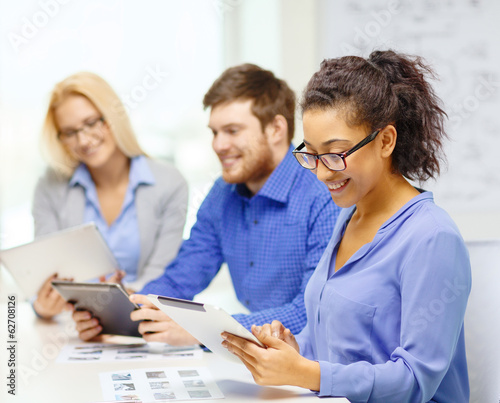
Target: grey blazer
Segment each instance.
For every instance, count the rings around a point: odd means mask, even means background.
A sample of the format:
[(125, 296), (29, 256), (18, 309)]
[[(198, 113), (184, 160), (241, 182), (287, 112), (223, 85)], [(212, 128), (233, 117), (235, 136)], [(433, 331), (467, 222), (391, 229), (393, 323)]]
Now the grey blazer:
[[(148, 164), (156, 182), (155, 186), (141, 185), (136, 190), (136, 205), (140, 237), (140, 256), (136, 282), (126, 285), (135, 290), (140, 290), (146, 283), (162, 274), (167, 264), (176, 256), (182, 241), (183, 228), (185, 224), (188, 195), (188, 187), (185, 180), (178, 170), (169, 164), (148, 159)], [(85, 200), (84, 189), (79, 186), (72, 187), (68, 186), (69, 178), (62, 176), (49, 167), (39, 180), (35, 190), (32, 212), (35, 226), (35, 237), (39, 236), (82, 224), (84, 217)]]

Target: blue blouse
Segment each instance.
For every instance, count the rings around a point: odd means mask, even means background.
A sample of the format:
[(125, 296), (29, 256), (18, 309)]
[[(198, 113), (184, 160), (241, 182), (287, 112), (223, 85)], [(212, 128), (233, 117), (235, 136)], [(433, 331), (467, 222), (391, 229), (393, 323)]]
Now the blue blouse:
[(320, 396), (344, 396), (353, 402), (369, 402), (392, 403), (417, 402), (464, 403), (470, 401), (465, 350), (463, 321), (471, 283), (470, 261), (466, 247), (459, 231), (447, 213), (434, 204), (432, 193), (424, 192), (414, 198), (405, 205), (379, 229), (372, 242), (363, 246), (336, 272), (331, 268), (332, 258), (355, 207), (343, 210), (340, 215), (332, 237), (305, 291), (305, 302), (308, 320), (305, 329), (297, 336), (302, 356), (319, 361), (321, 372)]
[(82, 186), (85, 190), (85, 201), (84, 222), (94, 222), (103, 236), (118, 263), (120, 269), (125, 271), (126, 275), (124, 282), (129, 283), (136, 280), (140, 251), (140, 240), (135, 201), (135, 191), (140, 184), (154, 185), (155, 181), (144, 156), (139, 156), (131, 159), (128, 186), (120, 214), (112, 224), (108, 225), (101, 211), (95, 185), (86, 166), (82, 164), (76, 169), (69, 183), (70, 186)]

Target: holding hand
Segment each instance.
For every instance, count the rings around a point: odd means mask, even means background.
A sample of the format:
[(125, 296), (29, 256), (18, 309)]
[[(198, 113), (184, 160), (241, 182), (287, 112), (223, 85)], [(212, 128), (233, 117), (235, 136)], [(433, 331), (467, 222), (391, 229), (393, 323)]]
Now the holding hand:
[(131, 313), (131, 319), (134, 321), (142, 320), (138, 328), (145, 341), (156, 341), (167, 343), (171, 345), (178, 346), (190, 345), (199, 343), (193, 336), (150, 302), (148, 298), (144, 295), (138, 294), (134, 294), (129, 297), (131, 301), (142, 306), (141, 308)]
[(294, 336), (279, 321), (273, 321), (273, 323), (262, 326), (252, 326), (252, 332), (267, 348), (263, 348), (250, 341), (228, 333), (222, 333), (223, 340), (222, 345), (239, 358), (250, 371), (256, 383), (262, 385), (292, 385), (319, 391), (320, 383), (320, 367), (318, 362), (309, 360), (299, 355), (299, 348)]
[[(73, 305), (70, 304), (70, 306), (74, 311), (72, 317), (76, 325), (76, 329), (79, 334), (79, 338), (84, 341), (88, 341), (98, 336), (102, 332), (102, 327), (98, 319), (94, 317), (91, 312), (84, 310), (75, 310)], [(103, 276), (99, 278), (100, 282), (115, 283), (121, 284), (121, 280), (125, 277), (125, 272), (121, 270), (116, 270), (114, 274), (107, 279)]]
[(87, 311), (74, 310), (72, 317), (75, 322), (77, 330), (79, 334), (79, 338), (84, 341), (88, 341), (94, 338), (100, 334), (102, 330), (102, 326), (100, 324), (98, 319), (93, 317), (91, 313)]
[(265, 324), (261, 326), (252, 325), (252, 332), (264, 334), (277, 338), (283, 341), (294, 348), (298, 352), (300, 353), (300, 350), (294, 336), (289, 329), (284, 326), (281, 322), (275, 320), (270, 324)]
[[(72, 305), (66, 302), (56, 290), (52, 287), (51, 282), (58, 278), (57, 272), (46, 280), (40, 289), (36, 299), (33, 304), (34, 309), (38, 315), (45, 319), (50, 319), (64, 310), (72, 310)], [(67, 281), (71, 281), (71, 279), (62, 279)]]
[(99, 281), (103, 283), (103, 282), (108, 283), (114, 283), (119, 284), (123, 286), (122, 281), (121, 283), (122, 279), (126, 276), (126, 273), (122, 270), (118, 270), (118, 269), (107, 279), (106, 280), (106, 276), (103, 276), (99, 277)]

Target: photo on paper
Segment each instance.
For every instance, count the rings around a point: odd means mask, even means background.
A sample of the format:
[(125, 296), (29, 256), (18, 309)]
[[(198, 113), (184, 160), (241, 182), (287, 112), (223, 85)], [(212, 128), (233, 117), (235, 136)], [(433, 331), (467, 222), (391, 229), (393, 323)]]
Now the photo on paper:
[(191, 398), (208, 398), (212, 397), (209, 391), (207, 390), (192, 390), (188, 391), (188, 393)]
[(157, 402), (191, 401), (195, 400), (224, 398), (224, 394), (222, 393), (207, 367), (180, 367), (169, 367), (126, 369), (112, 371), (99, 374), (103, 394), (102, 401), (111, 401), (136, 400), (150, 403)]
[(138, 359), (147, 359), (147, 355), (133, 354), (129, 354), (131, 355), (118, 355), (114, 358), (117, 360), (121, 360)]
[(103, 350), (91, 350), (89, 351), (79, 351), (78, 354), (102, 354)]
[(132, 379), (131, 376), (132, 375), (128, 372), (124, 372), (126, 373), (113, 373), (112, 376), (112, 380), (115, 381), (127, 381)]
[(155, 392), (154, 395), (155, 400), (169, 400), (176, 399), (176, 397), (174, 393), (172, 392)]
[(140, 400), (140, 398), (138, 395), (134, 394), (128, 394), (124, 395), (115, 395), (115, 400), (118, 401), (125, 401), (136, 400)]
[(150, 351), (147, 348), (145, 349), (129, 349), (119, 350), (118, 349), (117, 354), (139, 354), (141, 353), (146, 354)]
[(150, 382), (150, 388), (153, 389), (166, 389), (170, 388), (170, 382), (168, 381), (163, 381), (159, 382)]
[(201, 379), (197, 379), (195, 380), (189, 380), (183, 381), (185, 387), (188, 388), (196, 388), (207, 387)]
[(85, 344), (87, 345), (74, 346), (74, 349), (77, 350), (87, 350), (89, 349), (94, 350), (107, 347), (107, 345), (103, 344), (96, 345), (94, 344), (88, 344), (90, 345)]
[(100, 356), (80, 356), (78, 357), (68, 357), (69, 361), (92, 361), (99, 360), (100, 358)]
[(163, 371), (152, 371), (148, 372), (147, 370), (146, 375), (146, 377), (149, 378), (166, 378), (165, 372)]
[(190, 377), (199, 376), (198, 371), (196, 370), (179, 370), (178, 373), (180, 377)]
[(176, 346), (164, 345), (162, 351), (164, 354), (169, 353), (173, 353), (187, 351), (199, 350), (201, 349), (199, 345), (183, 346)]
[(174, 353), (176, 354), (170, 353), (165, 353), (161, 355), (165, 357), (170, 357), (174, 355), (178, 358), (183, 357), (194, 357), (195, 355), (195, 354), (191, 352), (189, 353)]
[(149, 347), (144, 345), (144, 343), (128, 345), (120, 344), (109, 345), (95, 344), (91, 346), (81, 346), (70, 343), (63, 346), (60, 351), (56, 361), (60, 363), (68, 362), (75, 363), (98, 362), (146, 361), (151, 360), (156, 360), (161, 361), (167, 359), (182, 359), (186, 360), (198, 358), (202, 359), (202, 350), (197, 346), (192, 346), (184, 348), (168, 346), (160, 348), (160, 346)]
[(117, 391), (130, 391), (135, 390), (135, 387), (133, 383), (118, 383), (114, 384), (114, 390)]

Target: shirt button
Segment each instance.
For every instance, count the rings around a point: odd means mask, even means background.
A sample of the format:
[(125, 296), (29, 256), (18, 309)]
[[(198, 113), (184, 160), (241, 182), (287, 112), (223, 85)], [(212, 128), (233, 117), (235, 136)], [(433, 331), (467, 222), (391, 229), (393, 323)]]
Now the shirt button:
[(254, 223), (255, 225), (258, 224), (258, 220), (254, 220)]
[(253, 267), (254, 263), (252, 260), (250, 263), (250, 267)]
[(245, 300), (245, 305), (248, 306), (250, 305), (250, 301), (249, 300)]

